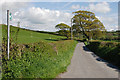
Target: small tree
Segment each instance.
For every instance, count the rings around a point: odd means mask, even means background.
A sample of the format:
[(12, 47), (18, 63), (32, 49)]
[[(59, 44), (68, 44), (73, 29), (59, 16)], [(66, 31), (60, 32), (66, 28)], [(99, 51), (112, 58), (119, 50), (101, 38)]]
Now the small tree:
[(58, 24), (54, 27), (59, 30), (58, 32), (59, 34), (67, 37), (67, 40), (70, 36), (70, 26), (67, 25), (63, 23), (59, 23), (61, 24)]

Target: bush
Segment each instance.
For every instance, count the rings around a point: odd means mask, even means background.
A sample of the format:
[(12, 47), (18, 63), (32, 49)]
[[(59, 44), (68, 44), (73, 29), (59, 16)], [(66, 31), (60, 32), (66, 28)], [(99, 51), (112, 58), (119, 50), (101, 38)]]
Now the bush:
[(120, 43), (116, 42), (108, 42), (102, 41), (104, 42), (98, 41), (90, 41), (90, 42), (87, 46), (89, 49), (102, 58), (108, 61), (109, 62), (110, 62), (115, 65), (119, 67), (120, 67)]
[(7, 54), (4, 52), (3, 51), (2, 66), (2, 75), (3, 79), (14, 78), (54, 78), (60, 73), (66, 71), (67, 67), (70, 63), (70, 60), (72, 57), (75, 46), (77, 42), (75, 41), (68, 40), (66, 41), (60, 41), (52, 43), (39, 42), (37, 43), (28, 44), (12, 45), (11, 48), (10, 57), (9, 61), (7, 58)]

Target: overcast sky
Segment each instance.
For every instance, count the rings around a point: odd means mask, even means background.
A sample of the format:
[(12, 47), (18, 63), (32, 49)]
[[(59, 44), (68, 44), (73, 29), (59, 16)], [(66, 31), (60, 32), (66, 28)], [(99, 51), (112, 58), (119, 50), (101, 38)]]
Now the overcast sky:
[(94, 12), (96, 16), (104, 25), (106, 29), (110, 31), (113, 30), (117, 30), (118, 28), (118, 2), (116, 2), (120, 0), (104, 0), (104, 2), (101, 1), (103, 0), (86, 0), (86, 2), (82, 2), (85, 0), (73, 0), (70, 2), (66, 0), (66, 2), (62, 0), (51, 0), (51, 2), (47, 0), (45, 0), (43, 3), (42, 0), (36, 0), (32, 1), (24, 0), (12, 0), (12, 3), (11, 0), (7, 0), (5, 1), (1, 1), (0, 6), (2, 5), (2, 9), (0, 11), (0, 24), (2, 23), (6, 24), (6, 10), (9, 9), (12, 14), (13, 19), (10, 22), (10, 24), (16, 26), (18, 21), (20, 21), (20, 27), (29, 29), (33, 30), (46, 31), (56, 31), (55, 26), (56, 25), (59, 23), (63, 22), (69, 25), (70, 25), (70, 19), (71, 19), (73, 15), (72, 12), (79, 10), (85, 10)]

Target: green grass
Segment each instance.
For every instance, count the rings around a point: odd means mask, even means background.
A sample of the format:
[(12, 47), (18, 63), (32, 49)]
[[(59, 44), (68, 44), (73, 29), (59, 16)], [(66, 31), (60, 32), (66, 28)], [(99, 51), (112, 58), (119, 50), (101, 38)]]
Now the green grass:
[[(11, 34), (10, 32), (11, 35), (10, 36), (15, 43), (16, 41), (18, 44), (31, 43), (42, 41), (51, 42), (57, 41), (62, 39), (66, 39), (65, 38), (64, 36), (59, 36), (45, 33), (41, 33), (33, 31), (22, 29), (21, 28), (19, 32), (18, 33), (18, 37), (17, 42), (16, 40), (16, 36), (15, 35), (17, 31), (18, 28), (16, 27), (11, 26)], [(3, 25), (2, 28), (2, 36), (6, 38), (7, 38), (7, 26)]]
[(12, 51), (10, 53), (10, 60), (7, 60), (7, 55), (6, 53), (2, 53), (4, 54), (3, 61), (3, 67), (2, 74), (3, 80), (6, 78), (47, 78), (54, 78), (61, 73), (66, 71), (67, 67), (70, 63), (70, 61), (73, 55), (74, 49), (77, 43), (77, 41), (69, 40), (65, 40), (67, 41), (59, 41), (50, 43), (42, 42), (34, 43), (30, 44), (18, 45), (14, 45)]
[[(46, 79), (50, 78), (54, 78), (61, 73), (66, 71), (67, 67), (70, 63), (71, 59), (73, 55), (74, 50), (77, 43), (77, 41), (71, 40), (60, 40), (62, 39), (66, 39), (66, 37), (62, 36), (60, 36), (44, 33), (37, 32), (23, 29), (20, 29), (19, 33), (18, 34), (18, 39), (16, 42), (15, 35), (18, 28), (11, 26), (11, 35), (12, 43), (10, 46), (10, 59), (8, 60), (6, 52), (6, 48), (8, 47), (2, 46), (3, 53), (2, 54), (2, 76), (3, 80), (7, 78), (7, 79), (10, 78), (46, 78)], [(2, 27), (2, 35), (3, 43), (1, 44), (5, 45), (6, 43), (3, 42), (7, 39), (7, 28), (4, 24)], [(17, 42), (17, 44), (14, 43)]]

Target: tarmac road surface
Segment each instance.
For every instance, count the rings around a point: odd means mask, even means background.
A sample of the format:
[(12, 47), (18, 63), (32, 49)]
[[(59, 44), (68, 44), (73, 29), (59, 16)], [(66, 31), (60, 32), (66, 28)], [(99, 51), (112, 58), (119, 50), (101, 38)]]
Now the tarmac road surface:
[(92, 52), (87, 49), (84, 44), (85, 43), (79, 42), (76, 47), (72, 58), (71, 60), (71, 64), (68, 66), (67, 70), (68, 71), (59, 75), (60, 78), (118, 78), (118, 72), (116, 68), (112, 65), (103, 60), (97, 56)]

